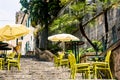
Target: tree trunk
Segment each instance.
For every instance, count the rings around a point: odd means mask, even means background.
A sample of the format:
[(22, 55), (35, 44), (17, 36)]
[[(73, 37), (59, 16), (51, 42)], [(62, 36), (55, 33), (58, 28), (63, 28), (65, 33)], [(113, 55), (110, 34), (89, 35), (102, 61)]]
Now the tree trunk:
[(107, 14), (107, 10), (104, 11), (104, 16), (105, 24), (104, 22), (105, 26), (105, 50), (107, 48), (107, 44), (108, 36), (108, 23)]
[(40, 43), (40, 48), (45, 49), (47, 49), (48, 45), (48, 38), (47, 40), (48, 36), (48, 26), (46, 24), (46, 26), (43, 30), (40, 36), (41, 36)]
[(95, 46), (92, 42), (87, 36), (84, 29), (83, 30), (82, 22), (79, 23), (79, 28), (81, 33), (87, 40), (92, 46), (96, 52), (96, 56), (97, 54), (97, 50), (98, 50), (97, 46)]
[(45, 5), (44, 9), (45, 9), (44, 17), (45, 15), (44, 20), (45, 20), (44, 23), (45, 26), (43, 30), (41, 35), (40, 48), (45, 49), (49, 48), (48, 47), (48, 38), (47, 40), (48, 36), (48, 23), (49, 19), (48, 8), (48, 2), (46, 0), (44, 5)]

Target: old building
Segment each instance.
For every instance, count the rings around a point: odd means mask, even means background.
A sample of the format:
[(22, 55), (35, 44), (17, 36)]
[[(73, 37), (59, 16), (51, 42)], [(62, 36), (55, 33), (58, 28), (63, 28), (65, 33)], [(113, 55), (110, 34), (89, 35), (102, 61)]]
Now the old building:
[(28, 14), (23, 13), (25, 12), (20, 11), (18, 12), (16, 12), (16, 24), (22, 24), (26, 26), (30, 31), (30, 33), (25, 36), (23, 36), (16, 41), (16, 44), (19, 43), (21, 44), (21, 51), (22, 55), (25, 55), (27, 51), (33, 51), (34, 47), (34, 42), (33, 44), (34, 40), (34, 36), (33, 33), (34, 29), (31, 25), (29, 16), (28, 15)]

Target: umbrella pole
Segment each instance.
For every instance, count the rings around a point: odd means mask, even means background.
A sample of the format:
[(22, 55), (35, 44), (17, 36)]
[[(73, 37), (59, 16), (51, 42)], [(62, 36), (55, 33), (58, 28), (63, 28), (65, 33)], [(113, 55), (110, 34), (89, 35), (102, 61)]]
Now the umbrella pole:
[(18, 45), (18, 39), (16, 39), (16, 45)]
[(64, 53), (65, 51), (65, 42), (62, 41), (63, 49)]

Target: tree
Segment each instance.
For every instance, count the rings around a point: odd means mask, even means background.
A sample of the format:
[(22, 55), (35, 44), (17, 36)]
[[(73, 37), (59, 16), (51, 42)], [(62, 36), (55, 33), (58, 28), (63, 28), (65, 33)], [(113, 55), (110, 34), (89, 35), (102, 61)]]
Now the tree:
[(85, 0), (81, 0), (83, 1), (74, 2), (73, 4), (69, 5), (69, 10), (71, 11), (70, 15), (69, 13), (66, 13), (62, 15), (57, 19), (56, 18), (56, 22), (55, 20), (53, 24), (55, 27), (55, 24), (57, 26), (61, 26), (61, 25), (55, 23), (57, 23), (58, 20), (60, 23), (61, 24), (62, 24), (62, 26), (64, 26), (68, 25), (67, 26), (71, 25), (78, 24), (80, 30), (82, 35), (86, 38), (88, 42), (92, 45), (96, 52), (97, 50), (97, 48), (96, 47), (87, 36), (84, 29), (83, 24), (83, 19), (84, 19), (87, 14), (88, 16), (88, 12), (89, 13), (93, 10), (93, 6), (89, 5), (86, 4)]
[[(48, 27), (49, 25), (57, 15), (57, 14), (61, 8), (59, 4), (60, 3), (59, 0), (20, 0), (20, 2), (25, 10), (27, 10), (28, 14), (29, 13), (31, 20), (32, 26), (40, 25), (42, 27), (42, 31), (38, 33), (40, 34), (37, 35), (41, 35), (40, 46), (40, 48), (45, 48), (46, 50), (47, 46), (48, 31)], [(37, 42), (36, 44), (38, 44)]]
[[(82, 34), (93, 47), (95, 50), (95, 51), (99, 50), (97, 48), (91, 41), (87, 36), (85, 32), (85, 27), (83, 26), (85, 26), (92, 21), (98, 17), (99, 15), (104, 14), (105, 24), (105, 28), (106, 40), (107, 42), (108, 24), (107, 15), (107, 11), (113, 7), (111, 6), (118, 4), (120, 1), (114, 0), (97, 0), (98, 1), (96, 4), (96, 0), (95, 0), (94, 0), (94, 4), (92, 1), (92, 4), (87, 3), (87, 5), (85, 0), (79, 0), (79, 1), (71, 5), (69, 5), (69, 9), (71, 13), (67, 13), (69, 12), (63, 14), (55, 20), (52, 26), (54, 25), (54, 29), (53, 27), (54, 30), (56, 26), (56, 29), (59, 25), (61, 28), (61, 23), (62, 25), (62, 29), (64, 29), (66, 25), (70, 27), (70, 25), (74, 25), (72, 24), (77, 23), (79, 24), (79, 28)], [(102, 9), (99, 13), (95, 14), (92, 16), (91, 16), (92, 18), (87, 20), (86, 23), (83, 23), (83, 20), (87, 17), (85, 16), (91, 13), (95, 12), (97, 7), (101, 5), (98, 5), (98, 3), (101, 4)]]

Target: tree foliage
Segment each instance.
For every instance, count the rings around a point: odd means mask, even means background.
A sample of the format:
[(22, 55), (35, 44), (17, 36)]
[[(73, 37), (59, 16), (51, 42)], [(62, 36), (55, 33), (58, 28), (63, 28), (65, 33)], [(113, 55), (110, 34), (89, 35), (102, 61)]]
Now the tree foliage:
[[(77, 22), (77, 25), (76, 26), (80, 28), (80, 31), (81, 33), (88, 41), (94, 48), (95, 49), (97, 50), (95, 46), (90, 40), (87, 36), (84, 29), (82, 25), (84, 20), (84, 17), (85, 19), (87, 15), (91, 13), (91, 10), (92, 12), (94, 8), (93, 7), (95, 6), (91, 5), (88, 5), (85, 0), (82, 0), (75, 2), (70, 5), (69, 4), (69, 9), (70, 13), (65, 12), (67, 13), (65, 13), (59, 17), (58, 17), (57, 21), (58, 21), (61, 23), (57, 25), (57, 27), (60, 26), (60, 28), (62, 23), (62, 26), (70, 25), (74, 25), (75, 22)], [(74, 26), (73, 29), (75, 28)], [(55, 20), (54, 22), (56, 22)]]
[[(43, 45), (43, 48), (46, 48), (47, 46), (48, 29), (49, 25), (57, 15), (59, 11), (61, 8), (60, 4), (59, 6), (60, 1), (58, 0), (20, 0), (20, 2), (22, 5), (25, 11), (26, 9), (27, 11), (30, 16), (32, 26), (34, 27), (38, 25), (39, 25), (44, 28), (41, 29), (43, 29), (41, 33), (42, 34), (37, 33), (39, 34), (37, 35), (41, 35), (41, 39), (40, 42), (41, 40), (40, 44)], [(37, 42), (36, 44), (38, 44)]]
[[(89, 19), (89, 18), (93, 17), (98, 14), (100, 13), (98, 12), (97, 11), (97, 10), (100, 6), (101, 8), (101, 12), (107, 10), (111, 7), (117, 2), (115, 1), (120, 2), (117, 0), (96, 0), (96, 2), (90, 4), (85, 2), (87, 1), (83, 0), (80, 0), (77, 2), (72, 3), (74, 4), (69, 5), (69, 11), (67, 12), (64, 11), (65, 13), (58, 17), (53, 23), (51, 29), (53, 26), (53, 30), (57, 29), (60, 30), (59, 27), (60, 27), (64, 28), (69, 29), (65, 27), (65, 26), (69, 26), (69, 28), (70, 28), (76, 21), (78, 25), (78, 21), (80, 25), (79, 26), (81, 30), (81, 31), (84, 36), (88, 41), (89, 42), (94, 46), (94, 44), (92, 44), (92, 43), (88, 38), (85, 33), (84, 29), (82, 25), (83, 25), (83, 22), (87, 22)], [(74, 26), (73, 29), (74, 31)], [(89, 16), (90, 15), (92, 16)], [(106, 23), (105, 24), (106, 26)]]
[(51, 22), (53, 18), (57, 16), (57, 14), (61, 8), (59, 4), (61, 2), (58, 0), (48, 0), (50, 1), (46, 0), (28, 0), (30, 1), (26, 0), (20, 0), (20, 2), (25, 9), (29, 12), (31, 18), (31, 22), (32, 22), (37, 25), (37, 24), (41, 24), (42, 25), (46, 24), (46, 22), (50, 22), (49, 23)]
[[(51, 29), (52, 31), (56, 29), (59, 30), (63, 29), (64, 28), (63, 32), (65, 32), (68, 31), (68, 34), (69, 33), (75, 30), (76, 28), (76, 24), (78, 24), (80, 20), (81, 22), (85, 15), (87, 15), (89, 13), (93, 14), (92, 13), (94, 12), (90, 12), (95, 8), (93, 6), (87, 5), (86, 5), (84, 1), (81, 2), (75, 2), (70, 5), (69, 4), (69, 8), (67, 12), (65, 10), (65, 13), (58, 17), (56, 18), (58, 19), (55, 19), (51, 26), (52, 26)], [(68, 26), (70, 29), (69, 31), (68, 30)], [(59, 29), (60, 28), (62, 29)]]
[[(70, 16), (70, 14), (65, 14), (61, 16), (55, 20), (53, 22), (50, 28), (50, 32), (51, 30), (52, 32), (56, 30), (58, 30), (56, 31), (61, 33), (64, 32), (69, 33), (75, 29), (76, 29), (76, 28), (75, 24), (79, 22), (78, 21), (75, 16), (73, 17), (74, 16)], [(72, 24), (71, 25), (71, 23), (72, 23)]]

